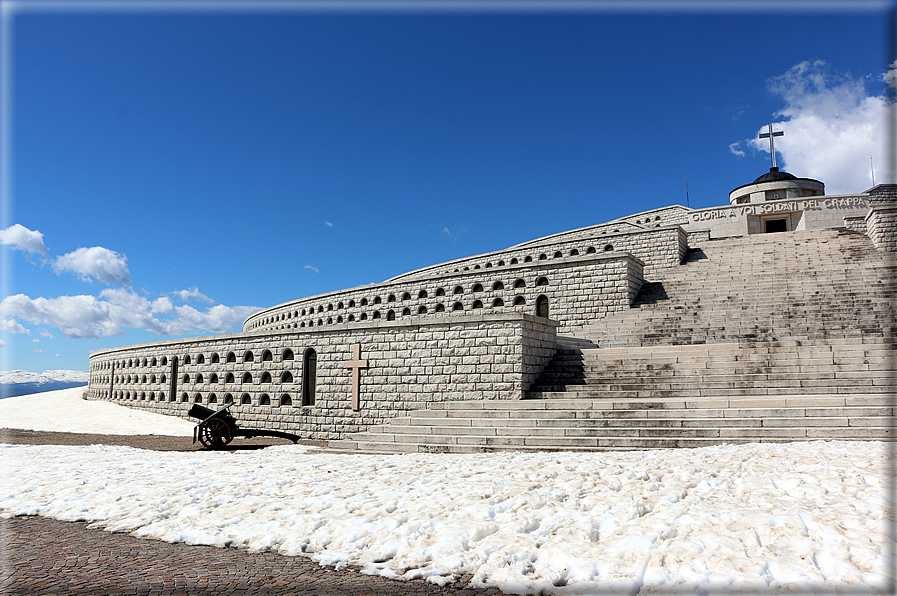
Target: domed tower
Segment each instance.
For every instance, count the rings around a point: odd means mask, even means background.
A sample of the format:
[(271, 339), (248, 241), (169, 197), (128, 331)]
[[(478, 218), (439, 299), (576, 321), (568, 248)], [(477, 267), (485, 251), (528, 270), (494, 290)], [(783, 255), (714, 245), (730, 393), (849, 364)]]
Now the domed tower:
[(772, 167), (769, 172), (759, 177), (751, 183), (739, 187), (730, 192), (730, 205), (762, 202), (783, 199), (793, 199), (824, 195), (824, 184), (818, 180), (806, 178), (798, 178), (787, 172), (781, 171), (776, 167)]

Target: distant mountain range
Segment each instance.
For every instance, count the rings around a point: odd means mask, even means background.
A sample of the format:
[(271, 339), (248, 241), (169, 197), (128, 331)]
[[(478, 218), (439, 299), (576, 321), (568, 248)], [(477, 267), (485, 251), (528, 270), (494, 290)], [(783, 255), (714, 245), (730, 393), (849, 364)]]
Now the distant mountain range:
[(0, 398), (57, 390), (86, 385), (89, 377), (87, 372), (67, 370), (51, 370), (40, 373), (19, 370), (0, 371)]

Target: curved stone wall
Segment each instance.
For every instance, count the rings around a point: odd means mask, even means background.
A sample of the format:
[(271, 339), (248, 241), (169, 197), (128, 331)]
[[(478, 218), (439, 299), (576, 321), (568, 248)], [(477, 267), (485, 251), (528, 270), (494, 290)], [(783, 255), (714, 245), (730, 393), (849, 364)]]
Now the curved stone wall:
[(244, 323), (244, 331), (303, 329), (345, 324), (363, 324), (367, 321), (388, 320), (409, 320), (433, 314), (451, 316), (473, 312), (512, 312), (536, 315), (536, 303), (542, 295), (547, 298), (549, 316), (559, 323), (561, 330), (578, 326), (608, 313), (628, 308), (643, 283), (643, 263), (626, 252), (608, 251), (591, 254), (452, 273), (435, 278), (403, 280), (354, 288), (293, 301), (266, 309), (248, 317)]
[[(611, 251), (629, 252), (643, 262), (645, 276), (650, 276), (654, 271), (678, 266), (688, 247), (684, 232), (679, 229), (678, 224), (653, 229), (645, 228), (622, 221), (557, 234), (498, 251), (464, 258), (419, 269), (388, 279), (385, 283), (418, 279), (438, 278), (445, 275), (547, 260), (559, 259)], [(664, 216), (680, 216), (679, 210), (672, 210)], [(644, 219), (651, 218), (645, 214)]]
[[(231, 410), (241, 427), (290, 431), (312, 439), (341, 439), (348, 433), (362, 431), (408, 410), (423, 408), (427, 402), (476, 399), (521, 399), (556, 350), (555, 321), (516, 313), (490, 313), (480, 315), (430, 316), (408, 321), (371, 321), (363, 325), (342, 325), (297, 331), (273, 331), (165, 341), (101, 351), (91, 355), (89, 397), (161, 413), (186, 417), (191, 404), (200, 403), (214, 409), (235, 401)], [(361, 357), (369, 362), (360, 374), (360, 410), (351, 410), (352, 372), (346, 368), (355, 344), (360, 344)]]
[(688, 219), (688, 213), (693, 210), (679, 205), (674, 205), (627, 216), (610, 222), (558, 233), (541, 238), (532, 240), (516, 245), (511, 248), (517, 248), (537, 246), (576, 239), (580, 240), (591, 239), (598, 241), (607, 236), (619, 234), (636, 234), (663, 227), (670, 227), (687, 223)]

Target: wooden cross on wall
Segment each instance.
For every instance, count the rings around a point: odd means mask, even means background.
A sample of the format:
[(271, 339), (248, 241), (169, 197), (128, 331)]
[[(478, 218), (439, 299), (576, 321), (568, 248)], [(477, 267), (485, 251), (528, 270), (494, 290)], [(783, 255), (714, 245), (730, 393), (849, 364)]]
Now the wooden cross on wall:
[(360, 370), (368, 368), (369, 364), (367, 359), (361, 359), (361, 344), (356, 342), (353, 346), (353, 358), (345, 362), (345, 367), (352, 369), (352, 396), (351, 407), (353, 411), (360, 411)]

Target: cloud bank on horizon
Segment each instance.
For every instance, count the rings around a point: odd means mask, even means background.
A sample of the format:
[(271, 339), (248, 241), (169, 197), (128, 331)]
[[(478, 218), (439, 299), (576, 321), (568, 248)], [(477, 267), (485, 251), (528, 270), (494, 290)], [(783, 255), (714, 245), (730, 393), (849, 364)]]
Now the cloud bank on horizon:
[[(773, 116), (785, 118), (772, 123), (774, 130), (786, 133), (775, 141), (775, 149), (781, 156), (781, 167), (799, 177), (821, 179), (826, 185), (826, 194), (846, 194), (864, 191), (872, 186), (872, 168), (874, 164), (876, 184), (894, 183), (894, 166), (887, 160), (886, 143), (890, 140), (886, 130), (888, 111), (894, 109), (893, 101), (884, 93), (877, 95), (868, 93), (865, 79), (832, 72), (826, 61), (801, 62), (782, 74), (768, 79), (767, 88), (771, 94), (781, 97), (786, 105)], [(768, 139), (753, 138), (730, 144), (730, 151), (737, 156), (745, 156), (745, 148), (753, 151), (770, 153)], [(893, 88), (897, 85), (897, 60), (887, 72), (881, 75), (880, 80)], [(766, 132), (765, 125), (756, 135)]]
[[(127, 336), (127, 329), (143, 330), (167, 337), (199, 332), (221, 333), (231, 331), (258, 308), (253, 306), (228, 306), (214, 304), (214, 300), (201, 293), (197, 287), (170, 292), (152, 300), (134, 290), (126, 256), (105, 247), (80, 248), (49, 261), (55, 273), (70, 272), (89, 283), (95, 280), (114, 287), (105, 288), (97, 295), (58, 296), (54, 298), (32, 297), (21, 293), (4, 297), (0, 305), (0, 329), (15, 334), (32, 334), (20, 321), (47, 328), (55, 328), (73, 339)], [(43, 243), (43, 235), (17, 223), (0, 232), (0, 243), (13, 249), (49, 258), (49, 251)], [(212, 305), (202, 312), (188, 304), (195, 301)], [(39, 335), (52, 338), (52, 334), (44, 328)], [(0, 348), (10, 343), (3, 342)]]

